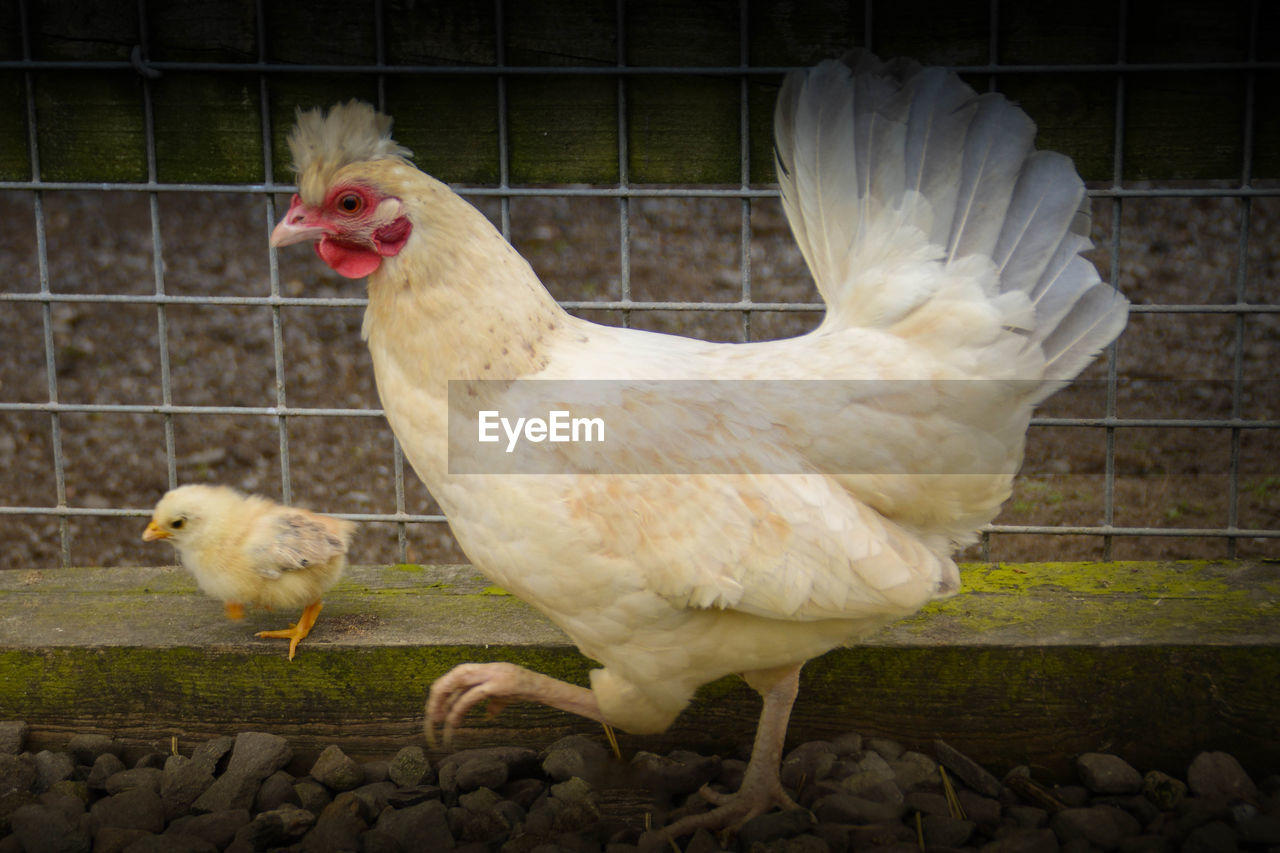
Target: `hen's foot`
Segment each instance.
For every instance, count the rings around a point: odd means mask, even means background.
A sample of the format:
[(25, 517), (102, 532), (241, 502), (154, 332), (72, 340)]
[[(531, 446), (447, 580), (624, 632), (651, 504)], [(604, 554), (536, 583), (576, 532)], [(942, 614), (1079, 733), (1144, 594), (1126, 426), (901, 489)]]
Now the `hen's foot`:
[(461, 664), (434, 682), (430, 689), (425, 710), (424, 730), (429, 744), (436, 744), (435, 726), (443, 724), (443, 742), (448, 745), (467, 712), (477, 704), (486, 703), (488, 713), (493, 716), (513, 701), (535, 702), (604, 722), (593, 695), (589, 689), (569, 684), (509, 663)]
[(667, 841), (692, 834), (703, 828), (713, 832), (723, 831), (735, 832), (751, 819), (775, 808), (788, 809), (801, 808), (790, 798), (776, 778), (772, 779), (745, 780), (741, 789), (734, 793), (724, 794), (704, 786), (699, 792), (701, 796), (716, 807), (706, 812), (687, 816), (660, 830), (659, 835)]
[(288, 629), (257, 632), (256, 636), (262, 638), (290, 639), (288, 659), (293, 660), (299, 643), (308, 636), (323, 606), (322, 602), (317, 601), (307, 606), (304, 610), (298, 622), (290, 625)]

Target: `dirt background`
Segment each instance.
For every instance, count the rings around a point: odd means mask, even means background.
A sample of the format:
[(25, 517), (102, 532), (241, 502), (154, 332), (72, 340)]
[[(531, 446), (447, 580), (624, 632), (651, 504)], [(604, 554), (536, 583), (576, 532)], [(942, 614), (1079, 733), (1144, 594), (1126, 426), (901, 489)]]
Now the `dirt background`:
[[(165, 311), (173, 404), (272, 407), (279, 379), (290, 406), (336, 408), (379, 407), (368, 357), (360, 336), (361, 307), (281, 307), (284, 370), (277, 377), (270, 307), (171, 305)], [(1233, 376), (1243, 379), (1238, 414), (1248, 419), (1280, 418), (1275, 369), (1280, 349), (1280, 315), (1141, 313), (1133, 315), (1119, 345), (1117, 414), (1123, 417), (1230, 418)], [(1120, 210), (1119, 287), (1137, 305), (1232, 303), (1237, 296), (1242, 221), (1248, 238), (1243, 297), (1252, 303), (1280, 304), (1280, 198), (1254, 199), (1245, 223), (1237, 198), (1127, 199)], [(1155, 428), (1115, 431), (1115, 525), (1222, 529), (1231, 520), (1231, 444), (1238, 442), (1237, 526), (1280, 529), (1280, 443), (1274, 430)], [(145, 513), (168, 487), (164, 419), (160, 414), (67, 413), (59, 421), (67, 502), (72, 507), (136, 509), (138, 517), (73, 518), (69, 523), (73, 565), (152, 565), (172, 562), (171, 551), (139, 541)], [(742, 297), (740, 199), (634, 199), (630, 203), (631, 297), (637, 300), (732, 302)], [(156, 206), (167, 294), (269, 296), (266, 204), (260, 195), (159, 193)], [(44, 193), (49, 285), (57, 293), (150, 294), (155, 292), (150, 198), (121, 192)], [(163, 402), (156, 305), (69, 303), (50, 307), (57, 399), (63, 403), (154, 405)], [(294, 417), (287, 424), (293, 502), (336, 514), (395, 512), (393, 440), (381, 417)], [(591, 301), (621, 298), (619, 200), (558, 196), (510, 201), (512, 238), (558, 299)], [(1100, 429), (1039, 427), (1031, 430), (1025, 467), (998, 524), (1095, 525), (1105, 520), (1106, 433)], [(219, 482), (280, 498), (281, 444), (275, 418), (234, 415), (173, 416), (178, 482)], [(47, 413), (0, 411), (0, 506), (49, 507), (58, 504), (51, 422)], [(762, 302), (817, 302), (817, 295), (774, 199), (751, 202), (751, 297)], [(0, 308), (0, 403), (49, 401), (44, 310), (38, 302), (5, 302)], [(40, 290), (33, 192), (0, 192), (0, 289), (28, 293)], [(358, 563), (465, 561), (444, 523), (409, 524), (403, 555), (396, 523), (363, 523), (351, 556)], [(46, 514), (0, 515), (0, 570), (56, 566), (60, 561), (59, 520)], [(580, 311), (592, 320), (721, 340), (743, 340), (744, 316), (730, 311)], [(1105, 553), (1101, 536), (992, 535), (988, 555), (999, 560), (1098, 559)], [(364, 296), (363, 283), (340, 279), (303, 248), (280, 252), (280, 287), (286, 296)], [(1222, 537), (1115, 537), (1110, 553), (1115, 559), (1216, 558), (1229, 554)], [(1106, 368), (1095, 364), (1074, 387), (1049, 400), (1041, 415), (1103, 416)], [(818, 321), (817, 313), (752, 312), (749, 336), (763, 340), (800, 333)], [(1095, 201), (1095, 260), (1108, 278), (1114, 205)], [(439, 511), (415, 475), (406, 467), (406, 511), (417, 514)], [(1280, 559), (1280, 539), (1241, 538), (1236, 555)], [(476, 200), (495, 222), (501, 211), (495, 199)]]

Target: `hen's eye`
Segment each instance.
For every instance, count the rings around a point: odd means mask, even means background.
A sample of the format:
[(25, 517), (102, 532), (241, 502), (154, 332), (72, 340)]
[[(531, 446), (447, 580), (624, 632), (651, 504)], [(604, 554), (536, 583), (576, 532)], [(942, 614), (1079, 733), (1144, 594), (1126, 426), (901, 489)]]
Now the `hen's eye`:
[(341, 197), (338, 202), (340, 209), (348, 213), (352, 213), (356, 212), (362, 207), (363, 203), (361, 197), (355, 194), (348, 194)]

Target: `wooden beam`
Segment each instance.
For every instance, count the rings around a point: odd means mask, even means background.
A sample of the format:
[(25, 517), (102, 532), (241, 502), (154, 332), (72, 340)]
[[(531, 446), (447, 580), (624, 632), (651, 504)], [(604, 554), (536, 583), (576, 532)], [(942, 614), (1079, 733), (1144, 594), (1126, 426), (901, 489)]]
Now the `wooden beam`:
[[(1280, 721), (1273, 693), (1280, 674), (1280, 579), (1262, 563), (1090, 563), (965, 566), (966, 590), (852, 648), (834, 651), (807, 664), (789, 736), (792, 744), (853, 730), (924, 746), (937, 736), (1002, 768), (1026, 762), (1068, 773), (1074, 755), (1089, 750), (1115, 750), (1143, 769), (1183, 767), (1200, 749), (1227, 749), (1258, 770), (1274, 768), (1280, 753), (1273, 735)], [(129, 742), (167, 747), (173, 735), (187, 745), (220, 733), (262, 728), (288, 737), (303, 751), (336, 742), (368, 755), (386, 755), (420, 736), (422, 701), (431, 682), (458, 662), (507, 660), (584, 685), (591, 665), (546, 619), (464, 567), (355, 567), (331, 593), (316, 628), (290, 664), (281, 643), (252, 636), (298, 614), (252, 612), (242, 624), (225, 621), (220, 604), (199, 594), (189, 575), (177, 568), (74, 569), (0, 573), (0, 719), (26, 719), (36, 747), (59, 744), (74, 732), (103, 731)], [(672, 729), (662, 735), (624, 738), (630, 749), (698, 748), (724, 750), (749, 741), (760, 701), (739, 679), (730, 677), (704, 687)], [(594, 724), (537, 706), (515, 705), (491, 721), (474, 714), (458, 745), (513, 743), (541, 747), (568, 732), (594, 732)]]

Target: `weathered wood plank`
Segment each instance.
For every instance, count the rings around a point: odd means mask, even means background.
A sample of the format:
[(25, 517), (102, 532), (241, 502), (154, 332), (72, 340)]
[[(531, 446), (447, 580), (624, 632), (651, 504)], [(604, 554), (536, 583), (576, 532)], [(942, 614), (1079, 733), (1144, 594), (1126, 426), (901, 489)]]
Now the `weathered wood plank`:
[[(267, 4), (263, 34), (246, 4), (220, 0), (147, 5), (146, 48), (151, 60), (227, 63), (227, 71), (168, 72), (150, 84), (157, 99), (157, 153), (162, 181), (253, 182), (263, 158), (254, 146), (256, 81), (246, 81), (234, 65), (265, 56), (270, 63), (334, 65), (333, 75), (269, 73), (275, 179), (290, 180), (283, 143), (295, 106), (326, 105), (352, 96), (378, 100), (376, 75), (342, 72), (342, 67), (379, 61), (373, 0), (296, 0)], [(754, 66), (802, 66), (867, 41), (884, 56), (907, 55), (927, 64), (984, 64), (994, 55), (1000, 63), (1109, 63), (1119, 58), (1117, 6), (1104, 0), (1091, 0), (1086, 9), (1025, 4), (1003, 5), (992, 42), (988, 0), (928, 0), (907, 4), (876, 4), (869, 18), (862, 2), (752, 0), (744, 28), (737, 2), (690, 4), (655, 0), (627, 5), (621, 54), (635, 66), (735, 65), (743, 53)], [(385, 4), (385, 62), (496, 68), (496, 63), (531, 66), (615, 66), (619, 53), (615, 3), (562, 0), (507, 4), (499, 46), (493, 5), (451, 0), (424, 5), (398, 0)], [(1239, 180), (1243, 170), (1243, 131), (1249, 72), (1127, 72), (1123, 77), (1126, 94), (1124, 177), (1130, 180)], [(630, 175), (635, 182), (736, 183), (739, 177), (739, 83), (691, 76), (627, 79)], [(617, 172), (617, 81), (606, 78), (509, 78), (512, 180), (526, 183), (612, 183)], [(37, 108), (43, 177), (55, 180), (135, 180), (146, 153), (142, 136), (141, 77), (131, 70), (37, 73)], [(494, 182), (498, 173), (496, 77), (390, 76), (382, 81), (388, 104), (427, 169), (448, 181)], [(1088, 180), (1106, 180), (1114, 163), (1116, 76), (1110, 73), (982, 76), (971, 80), (982, 91), (992, 84), (1024, 103), (1041, 128), (1040, 144), (1074, 156)], [(1129, 4), (1124, 58), (1130, 62), (1238, 61), (1248, 58), (1250, 3), (1176, 0)], [(51, 0), (32, 5), (29, 45), (36, 60), (127, 60), (134, 46), (143, 44), (137, 2), (120, 0), (88, 4)], [(1280, 74), (1254, 72), (1254, 178), (1280, 178)], [(0, 180), (29, 178), (22, 124), (27, 110), (20, 72), (0, 81), (0, 125), (6, 126)], [(751, 180), (771, 181), (770, 118), (777, 80), (752, 77), (749, 83)], [(1254, 41), (1263, 60), (1280, 38), (1280, 15), (1263, 3)], [(22, 42), (14, 27), (0, 26), (0, 59), (21, 59)]]
[[(1203, 748), (1228, 749), (1258, 769), (1273, 771), (1280, 754), (1273, 736), (1280, 719), (1273, 695), (1280, 668), (1280, 578), (1271, 565), (1240, 563), (967, 566), (965, 592), (887, 630), (859, 647), (835, 651), (807, 665), (791, 731), (792, 743), (854, 729), (924, 745), (937, 736), (1007, 767), (1024, 761), (1064, 770), (1076, 752), (1115, 749), (1142, 767), (1178, 767)], [(384, 754), (418, 737), (423, 697), (431, 681), (457, 662), (506, 659), (582, 684), (591, 666), (554, 627), (518, 600), (494, 590), (467, 567), (358, 567), (332, 592), (315, 631), (290, 664), (278, 643), (251, 636), (294, 614), (253, 614), (239, 625), (222, 619), (220, 604), (198, 594), (181, 569), (84, 569), (0, 573), (0, 718), (24, 718), (34, 727), (36, 744), (55, 743), (72, 731), (107, 731), (132, 742), (167, 744), (174, 734), (186, 745), (215, 733), (261, 727), (291, 737), (302, 749), (317, 749), (336, 738), (370, 754)], [(677, 745), (724, 749), (749, 740), (759, 701), (738, 679), (728, 678), (705, 687), (672, 729), (661, 736), (624, 738), (629, 748), (662, 749)], [(508, 742), (541, 746), (568, 732), (593, 732), (589, 723), (537, 706), (517, 705), (493, 720), (471, 719), (461, 744)]]

